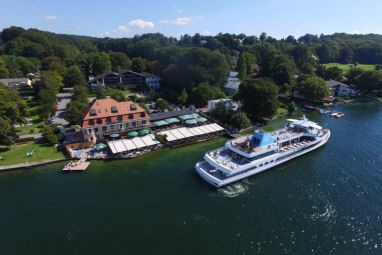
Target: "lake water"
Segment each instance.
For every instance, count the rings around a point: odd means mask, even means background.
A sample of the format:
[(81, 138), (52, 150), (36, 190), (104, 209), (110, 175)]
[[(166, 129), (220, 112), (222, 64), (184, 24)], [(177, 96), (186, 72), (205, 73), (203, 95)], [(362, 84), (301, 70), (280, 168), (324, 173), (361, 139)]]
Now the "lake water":
[(159, 150), (137, 159), (105, 162), (92, 162), (87, 172), (69, 174), (60, 172), (64, 163), (54, 164), (29, 170), (0, 173), (0, 254), (207, 254), (382, 254), (382, 103), (354, 103), (334, 108), (345, 113), (344, 119), (335, 119), (314, 113), (311, 117), (322, 125), (331, 129), (332, 136), (326, 145), (308, 154), (258, 175), (221, 189), (212, 188), (194, 173), (194, 165), (206, 151), (224, 145), (224, 138), (180, 148)]

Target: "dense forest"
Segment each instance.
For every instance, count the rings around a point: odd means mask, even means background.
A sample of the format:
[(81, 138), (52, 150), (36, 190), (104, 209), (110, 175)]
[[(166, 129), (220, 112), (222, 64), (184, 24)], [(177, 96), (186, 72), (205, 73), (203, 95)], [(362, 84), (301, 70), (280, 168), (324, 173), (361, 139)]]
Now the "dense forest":
[[(157, 33), (137, 35), (132, 38), (103, 38), (58, 34), (32, 29), (26, 29), (14, 26), (2, 30), (0, 34), (0, 78), (24, 77), (29, 73), (39, 73), (43, 81), (38, 84), (36, 93), (42, 102), (41, 119), (48, 119), (54, 96), (62, 87), (75, 87), (80, 96), (68, 106), (67, 116), (79, 116), (81, 108), (86, 107), (86, 82), (89, 76), (96, 76), (107, 72), (128, 69), (138, 72), (149, 72), (161, 76), (162, 96), (170, 102), (203, 106), (207, 100), (224, 97), (222, 87), (227, 78), (228, 70), (237, 70), (242, 83), (239, 93), (233, 96), (243, 102), (243, 111), (253, 120), (272, 116), (278, 108), (277, 96), (279, 92), (287, 94), (296, 88), (313, 100), (329, 94), (324, 81), (330, 79), (342, 80), (345, 75), (348, 83), (356, 84), (364, 93), (380, 95), (382, 90), (382, 74), (381, 70), (382, 56), (382, 35), (371, 34), (363, 35), (352, 35), (341, 33), (330, 35), (317, 35), (307, 34), (297, 39), (292, 36), (281, 39), (275, 39), (263, 32), (260, 36), (221, 33), (214, 36), (194, 35), (183, 35), (178, 39)], [(336, 62), (355, 66), (345, 73), (337, 67), (325, 68), (322, 63)], [(365, 71), (357, 67), (358, 63), (376, 65), (375, 70)], [(75, 117), (69, 121), (75, 122)]]

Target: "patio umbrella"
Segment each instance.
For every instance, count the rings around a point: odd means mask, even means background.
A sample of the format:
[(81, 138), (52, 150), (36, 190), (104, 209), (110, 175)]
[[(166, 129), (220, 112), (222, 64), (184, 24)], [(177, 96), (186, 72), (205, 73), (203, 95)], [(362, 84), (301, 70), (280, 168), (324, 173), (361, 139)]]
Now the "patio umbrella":
[(186, 120), (185, 123), (189, 125), (195, 124), (198, 122), (194, 119), (188, 119), (190, 120)]
[(150, 130), (146, 129), (141, 129), (143, 130), (139, 130), (139, 135), (146, 135), (150, 133)]
[(189, 115), (183, 115), (178, 117), (185, 121), (186, 120), (195, 118), (193, 116)]
[(165, 121), (171, 124), (174, 123), (178, 123), (181, 121), (176, 118), (167, 118), (169, 119), (165, 119)]
[(199, 122), (203, 122), (207, 121), (207, 119), (203, 117), (199, 117), (201, 118), (197, 118), (196, 121)]
[(94, 150), (99, 151), (104, 149), (107, 148), (107, 145), (102, 143), (100, 143), (93, 146), (93, 148)]
[(138, 132), (136, 131), (131, 131), (126, 134), (130, 137), (134, 137), (138, 136)]

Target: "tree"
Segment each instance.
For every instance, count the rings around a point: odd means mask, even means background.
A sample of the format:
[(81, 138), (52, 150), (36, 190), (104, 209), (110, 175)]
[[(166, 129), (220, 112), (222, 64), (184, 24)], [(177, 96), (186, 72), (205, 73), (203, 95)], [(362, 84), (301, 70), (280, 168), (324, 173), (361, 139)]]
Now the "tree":
[(1, 37), (5, 43), (22, 35), (25, 31), (25, 29), (21, 27), (12, 26), (8, 28), (2, 30), (1, 35)]
[(72, 101), (67, 104), (67, 108), (65, 118), (69, 123), (74, 124), (78, 124), (80, 120), (82, 111), (89, 105), (85, 104), (84, 104), (78, 101)]
[(118, 90), (113, 90), (111, 94), (111, 98), (115, 99), (117, 101), (121, 102), (126, 101), (126, 98), (122, 91)]
[(293, 48), (291, 52), (292, 57), (293, 56), (295, 64), (300, 68), (301, 68), (303, 64), (308, 63), (312, 64), (315, 63), (315, 59), (313, 57), (313, 53), (311, 49), (307, 46), (303, 44), (299, 44)]
[(343, 64), (348, 64), (353, 62), (353, 49), (350, 47), (345, 47), (341, 49), (339, 58), (339, 62)]
[(210, 100), (221, 98), (225, 98), (225, 94), (222, 92), (220, 88), (216, 87), (211, 87), (208, 83), (204, 82), (198, 85), (198, 86), (193, 88), (190, 95), (189, 99), (191, 103), (195, 104), (197, 107), (201, 107), (207, 104), (207, 101)]
[(215, 107), (210, 113), (213, 117), (221, 122), (226, 123), (230, 123), (231, 115), (231, 114), (230, 110), (227, 109), (225, 104), (224, 102), (220, 102), (216, 104)]
[(16, 133), (15, 129), (7, 119), (3, 119), (0, 115), (0, 145), (4, 145), (9, 147), (16, 142), (15, 141), (15, 140), (17, 136)]
[(181, 93), (177, 99), (178, 104), (182, 105), (186, 105), (186, 104), (188, 100), (188, 95), (186, 89), (183, 89)]
[(357, 84), (357, 77), (364, 73), (365, 71), (362, 69), (358, 67), (351, 67), (346, 74), (347, 79), (349, 84)]
[(146, 63), (145, 59), (144, 59), (140, 57), (137, 57), (132, 59), (132, 64), (131, 66), (132, 70), (139, 73), (145, 71), (146, 69)]
[(324, 79), (323, 79), (319, 77), (312, 76), (302, 81), (298, 84), (297, 88), (301, 94), (310, 99), (314, 100), (318, 100), (322, 99), (322, 98), (330, 95), (330, 93), (329, 88)]
[(54, 126), (49, 125), (45, 125), (42, 132), (42, 136), (44, 140), (47, 144), (52, 146), (58, 143), (59, 139), (60, 139), (59, 132), (56, 126), (52, 125)]
[(79, 56), (79, 59), (77, 60), (81, 66), (83, 70), (86, 70), (86, 74), (87, 76), (91, 74), (95, 76), (101, 74), (111, 71), (111, 64), (109, 55), (104, 52), (100, 52), (102, 53), (92, 53), (84, 54), (83, 56)]
[(169, 109), (170, 107), (169, 102), (164, 99), (161, 98), (156, 101), (156, 106), (159, 110), (164, 111), (165, 109)]
[(126, 56), (126, 54), (122, 52), (110, 52), (109, 54), (112, 70), (112, 71), (117, 72), (118, 72), (124, 69), (130, 69), (132, 65), (132, 62), (130, 58)]
[(105, 89), (103, 85), (101, 84), (97, 84), (96, 88), (95, 89), (96, 98), (99, 99), (105, 99), (106, 97)]
[(332, 79), (333, 80), (340, 81), (342, 79), (343, 73), (342, 69), (336, 66), (332, 66), (332, 67), (327, 68), (324, 75), (326, 80)]
[(251, 121), (250, 120), (244, 112), (240, 111), (236, 113), (231, 117), (230, 124), (236, 128), (240, 130), (248, 127), (251, 125)]
[(18, 123), (23, 123), (25, 122), (25, 118), (27, 115), (26, 105), (25, 101), (23, 101), (16, 90), (9, 88), (5, 86), (0, 83), (0, 116), (4, 119), (8, 121), (12, 125)]
[(262, 32), (259, 38), (261, 42), (265, 42), (267, 39), (268, 38), (267, 33), (263, 32)]
[(253, 69), (255, 62), (255, 58), (253, 54), (246, 52), (244, 52), (239, 55), (237, 66), (236, 69), (239, 73), (239, 78), (242, 80), (244, 80), (247, 75), (251, 75), (253, 73)]
[(73, 90), (73, 96), (72, 101), (68, 103), (66, 109), (67, 107), (65, 118), (68, 122), (72, 124), (76, 124), (80, 122), (81, 114), (86, 107), (88, 107), (88, 104), (87, 89), (85, 86), (81, 85), (76, 85)]
[(381, 90), (382, 88), (382, 74), (380, 71), (374, 70), (368, 70), (370, 71), (366, 71), (359, 75), (355, 78), (355, 84), (357, 84), (360, 89), (368, 93), (369, 93), (373, 90)]
[(244, 83), (240, 86), (239, 93), (239, 97), (242, 103), (242, 109), (253, 119), (260, 120), (265, 117), (271, 117), (276, 111), (278, 107), (278, 89), (277, 85), (270, 81), (260, 78), (258, 78)]
[(82, 72), (78, 66), (76, 65), (71, 65), (66, 71), (64, 78), (64, 85), (67, 87), (73, 87), (76, 85), (81, 85), (85, 84), (85, 78)]
[(228, 67), (229, 67), (224, 55), (218, 52), (212, 52), (204, 48), (192, 48), (190, 49), (186, 49), (183, 55), (179, 57), (175, 64), (171, 64), (164, 70), (163, 77), (163, 84), (170, 89), (180, 92), (185, 88), (189, 91), (194, 87), (201, 83), (206, 82), (214, 86), (220, 86), (227, 80)]

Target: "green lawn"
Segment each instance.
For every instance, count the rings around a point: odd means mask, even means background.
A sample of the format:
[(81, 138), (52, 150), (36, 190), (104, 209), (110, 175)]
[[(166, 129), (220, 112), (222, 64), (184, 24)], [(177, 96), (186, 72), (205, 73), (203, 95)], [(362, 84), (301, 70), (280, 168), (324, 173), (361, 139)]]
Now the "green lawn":
[[(48, 146), (44, 144), (38, 144), (34, 142), (27, 142), (29, 143), (13, 146), (9, 149), (4, 147), (0, 147), (0, 157), (4, 158), (0, 162), (0, 166), (3, 166), (16, 164), (25, 163), (29, 162), (29, 163), (43, 160), (64, 158), (63, 152), (57, 151), (57, 147)], [(31, 157), (28, 157), (25, 155), (33, 150), (35, 154)]]
[[(32, 119), (33, 123), (32, 125), (24, 126), (17, 127), (16, 130), (20, 136), (23, 135), (37, 133), (41, 130), (37, 127), (40, 125), (45, 123), (40, 119), (39, 115), (39, 111), (40, 103), (35, 99), (28, 99), (26, 100), (28, 115), (29, 113), (29, 119)], [(33, 132), (30, 131), (33, 130)]]
[(331, 67), (336, 66), (343, 70), (345, 72), (347, 72), (350, 68), (355, 67), (361, 68), (362, 69), (366, 71), (373, 70), (375, 69), (375, 65), (367, 64), (359, 64), (356, 66), (355, 66), (352, 64), (348, 64), (332, 63), (328, 63), (326, 64), (322, 64), (327, 68)]

